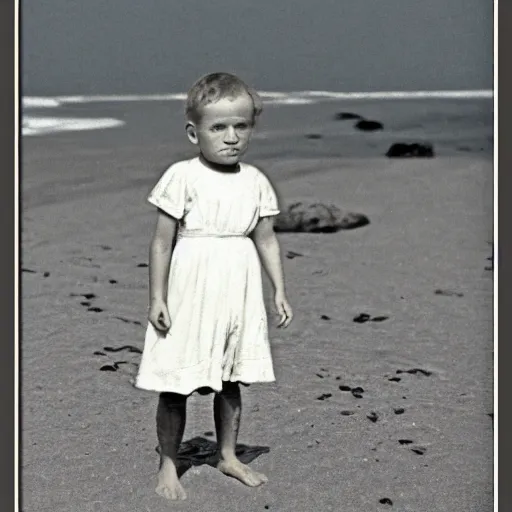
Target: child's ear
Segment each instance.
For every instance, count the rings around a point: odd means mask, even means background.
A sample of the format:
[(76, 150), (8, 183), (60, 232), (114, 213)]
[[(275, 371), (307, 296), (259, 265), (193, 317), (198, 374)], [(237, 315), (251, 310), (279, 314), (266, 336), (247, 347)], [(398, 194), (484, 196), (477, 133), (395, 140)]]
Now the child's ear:
[(198, 143), (198, 139), (197, 134), (196, 127), (194, 123), (190, 121), (187, 121), (185, 129), (186, 129), (186, 133), (188, 138), (192, 144), (197, 145)]

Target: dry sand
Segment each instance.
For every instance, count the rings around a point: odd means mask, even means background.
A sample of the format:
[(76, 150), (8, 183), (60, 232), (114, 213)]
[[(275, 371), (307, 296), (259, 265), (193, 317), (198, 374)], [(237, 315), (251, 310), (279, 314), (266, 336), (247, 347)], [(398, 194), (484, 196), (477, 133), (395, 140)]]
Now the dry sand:
[[(370, 226), (334, 234), (279, 234), (283, 250), (302, 254), (283, 260), (296, 319), (288, 331), (271, 330), (277, 384), (251, 386), (245, 393), (240, 440), (253, 467), (267, 473), (271, 481), (259, 489), (249, 489), (205, 464), (192, 466), (181, 478), (190, 498), (182, 504), (169, 504), (154, 493), (157, 464), (155, 424), (156, 395), (134, 389), (130, 383), (140, 356), (136, 351), (107, 352), (103, 347), (143, 346), (147, 300), (147, 252), (155, 216), (144, 197), (167, 163), (191, 154), (181, 130), (178, 109), (167, 105), (100, 105), (97, 112), (128, 121), (124, 128), (109, 131), (61, 134), (27, 139), (23, 143), (22, 324), (22, 495), (24, 512), (230, 511), (315, 511), (484, 512), (492, 510), (493, 383), (492, 378), (492, 271), (488, 270), (492, 248), (492, 182), (490, 103), (371, 103), (269, 108), (264, 126), (254, 142), (248, 160), (261, 165), (274, 182), (285, 204), (302, 199), (326, 201), (369, 216)], [(200, 463), (214, 442), (211, 397), (191, 398), (185, 440), (205, 439), (192, 460)], [(382, 156), (390, 142), (407, 138), (434, 141), (439, 157), (422, 160), (391, 160)], [(332, 121), (332, 115), (339, 110), (356, 111), (385, 122), (384, 133), (357, 134), (350, 123)], [(381, 322), (353, 322), (360, 313), (389, 317)], [(363, 387), (362, 399), (338, 387)], [(102, 366), (122, 361), (117, 371), (99, 371)], [(305, 133), (322, 133), (321, 140), (305, 140)], [(404, 372), (416, 368), (432, 374)], [(84, 114), (77, 106), (71, 115)]]

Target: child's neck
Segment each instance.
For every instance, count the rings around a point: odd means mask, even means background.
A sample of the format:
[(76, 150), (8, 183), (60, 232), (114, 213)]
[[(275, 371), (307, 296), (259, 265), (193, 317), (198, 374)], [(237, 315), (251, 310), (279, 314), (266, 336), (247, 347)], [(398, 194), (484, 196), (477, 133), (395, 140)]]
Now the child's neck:
[(240, 167), (239, 163), (231, 165), (225, 165), (212, 162), (208, 160), (204, 157), (201, 152), (199, 155), (200, 162), (207, 167), (215, 171), (225, 173), (236, 173), (240, 171)]

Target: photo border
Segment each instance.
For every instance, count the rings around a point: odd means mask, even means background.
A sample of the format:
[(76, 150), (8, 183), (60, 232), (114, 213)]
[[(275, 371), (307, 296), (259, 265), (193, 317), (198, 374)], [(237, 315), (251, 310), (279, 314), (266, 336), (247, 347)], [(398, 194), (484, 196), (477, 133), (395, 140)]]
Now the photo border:
[[(14, 250), (2, 251), (1, 257), (4, 270), (0, 275), (0, 282), (3, 322), (4, 348), (1, 360), (2, 400), (3, 416), (0, 431), (1, 455), (0, 501), (2, 510), (18, 510), (17, 504), (18, 460), (18, 438), (17, 410), (18, 406), (17, 361), (17, 332), (19, 276), (18, 218), (19, 196), (18, 189), (20, 148), (19, 143), (19, 111), (20, 79), (18, 69), (19, 16), (20, 6), (17, 0), (1, 0), (0, 5), (0, 51), (4, 77), (0, 82), (0, 108), (2, 124), (0, 142), (0, 149), (4, 171), (0, 177), (3, 198), (1, 202), (0, 219), (3, 239), (7, 247), (12, 239)], [(499, 58), (495, 57), (495, 65), (502, 64), (497, 81), (498, 91), (502, 93), (494, 104), (497, 117), (495, 124), (495, 171), (502, 170), (496, 177), (495, 194), (497, 201), (495, 219), (495, 233), (498, 237), (495, 241), (497, 261), (495, 275), (495, 308), (495, 334), (497, 342), (495, 346), (495, 407), (501, 397), (501, 402), (507, 404), (507, 392), (512, 376), (508, 366), (510, 359), (512, 332), (508, 322), (498, 320), (510, 314), (508, 306), (510, 291), (510, 229), (505, 221), (510, 215), (512, 204), (509, 194), (512, 168), (512, 128), (507, 121), (512, 110), (509, 91), (512, 86), (511, 73), (506, 61), (506, 52)], [(498, 493), (495, 497), (495, 509), (507, 510), (512, 502), (512, 487), (509, 483), (511, 438), (506, 435), (511, 425), (508, 408), (495, 409), (495, 448), (496, 480)], [(496, 3), (495, 30), (498, 29), (497, 43), (500, 48), (509, 48), (512, 44), (512, 35), (507, 30), (512, 13), (512, 6), (509, 2)], [(498, 432), (505, 432), (498, 442)], [(504, 144), (497, 148), (502, 139)], [(497, 216), (503, 220), (499, 224)]]
[(15, 224), (15, 209), (18, 203), (15, 189), (17, 156), (15, 142), (15, 132), (17, 128), (16, 74), (17, 60), (15, 55), (17, 34), (16, 13), (16, 0), (2, 0), (0, 4), (0, 52), (3, 71), (0, 83), (0, 103), (1, 123), (0, 150), (2, 157), (3, 171), (0, 175), (2, 198), (0, 205), (0, 216), (1, 234), (6, 250), (1, 252), (1, 262), (3, 270), (0, 274), (1, 306), (3, 329), (3, 349), (0, 364), (2, 399), (2, 421), (0, 425), (0, 461), (1, 467), (0, 486), (1, 510), (16, 510), (15, 490), (17, 471), (15, 466), (17, 450), (15, 436), (17, 429), (15, 422), (15, 409), (17, 405), (15, 390), (15, 357), (16, 353), (15, 304), (15, 286), (17, 274), (17, 230)]
[[(507, 53), (503, 50), (512, 46), (512, 35), (508, 30), (512, 12), (512, 5), (508, 2), (502, 1), (501, 3), (495, 2), (496, 13), (495, 18), (498, 34), (495, 40), (502, 51), (498, 59), (495, 46), (495, 64), (497, 76), (497, 87), (495, 105), (495, 151), (499, 147), (495, 164), (498, 175), (495, 185), (495, 196), (498, 202), (495, 217), (495, 231), (499, 237), (495, 241), (497, 262), (495, 276), (495, 316), (495, 334), (497, 341), (495, 348), (495, 408), (495, 418), (499, 418), (495, 425), (495, 485), (498, 484), (497, 510), (508, 510), (512, 502), (510, 451), (512, 440), (507, 434), (512, 427), (509, 407), (499, 408), (498, 401), (508, 406), (508, 391), (512, 385), (512, 373), (508, 367), (510, 360), (512, 329), (506, 319), (510, 312), (510, 291), (511, 281), (510, 260), (512, 256), (510, 230), (510, 223), (506, 219), (512, 215), (512, 203), (510, 199), (512, 159), (512, 128), (507, 119), (512, 116), (512, 105), (510, 94), (512, 84), (510, 68), (507, 61)], [(499, 436), (498, 432), (505, 433)]]

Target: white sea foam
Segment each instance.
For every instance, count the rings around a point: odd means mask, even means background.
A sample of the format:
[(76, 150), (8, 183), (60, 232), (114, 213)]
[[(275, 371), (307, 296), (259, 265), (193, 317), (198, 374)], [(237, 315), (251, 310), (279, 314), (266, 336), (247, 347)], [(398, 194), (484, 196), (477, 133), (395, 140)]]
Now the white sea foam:
[(122, 126), (125, 122), (111, 118), (68, 118), (46, 117), (41, 117), (25, 116), (22, 121), (22, 136), (28, 136), (41, 135), (58, 132), (71, 131), (93, 130), (110, 128)]
[(39, 97), (24, 97), (22, 100), (22, 108), (52, 108), (60, 106), (60, 102), (55, 98)]

